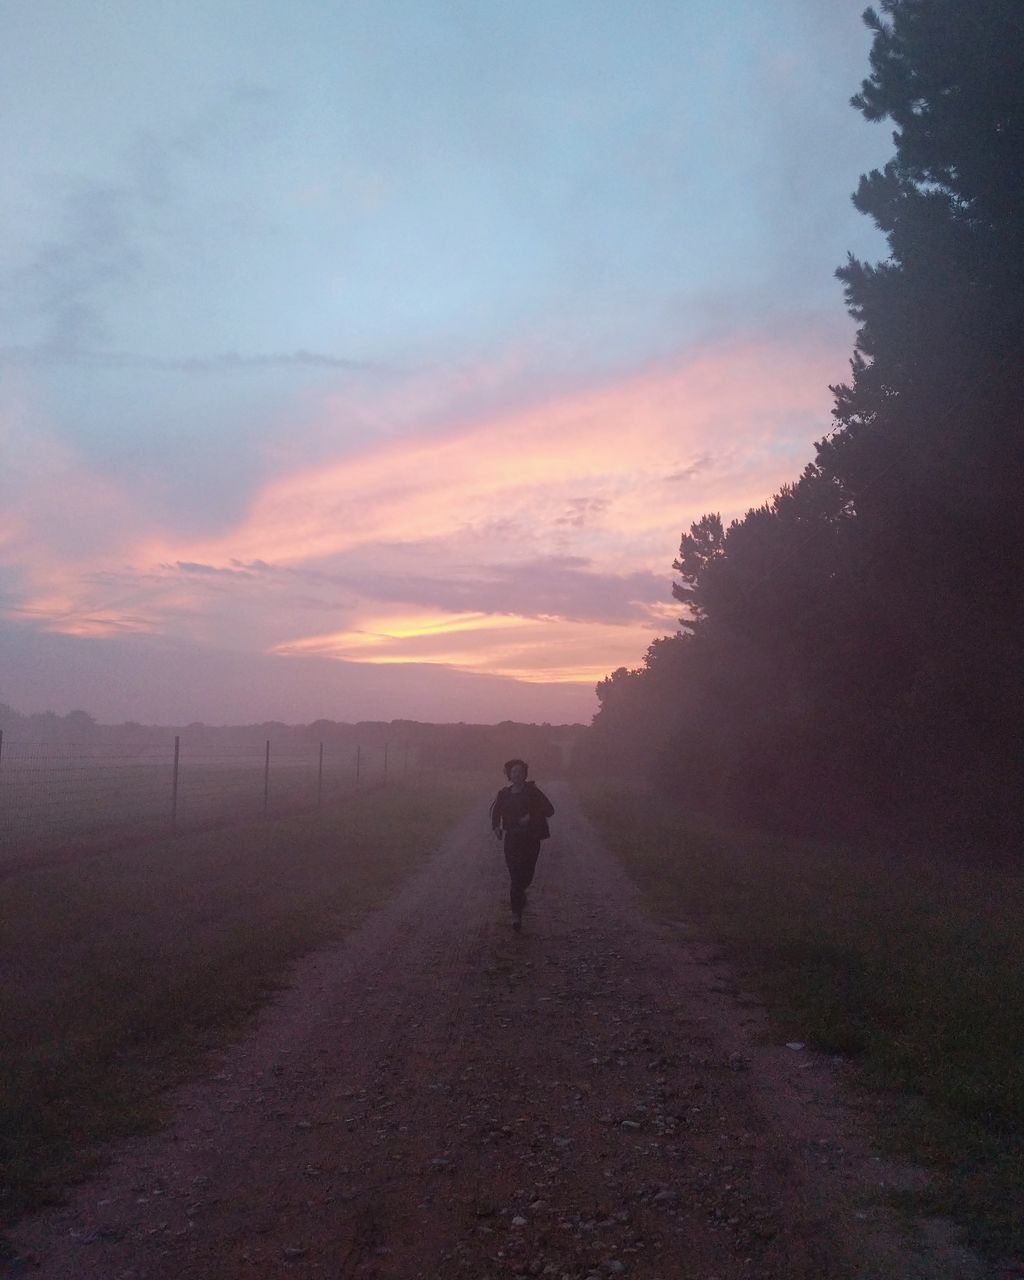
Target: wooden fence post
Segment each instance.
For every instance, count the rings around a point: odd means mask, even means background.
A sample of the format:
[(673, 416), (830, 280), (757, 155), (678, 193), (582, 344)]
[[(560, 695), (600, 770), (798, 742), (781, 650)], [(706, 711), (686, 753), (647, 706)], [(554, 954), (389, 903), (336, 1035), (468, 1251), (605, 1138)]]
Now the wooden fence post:
[(171, 829), (172, 836), (177, 834), (177, 819), (179, 776), (180, 746), (180, 736), (175, 734), (174, 743), (172, 781), (172, 796)]

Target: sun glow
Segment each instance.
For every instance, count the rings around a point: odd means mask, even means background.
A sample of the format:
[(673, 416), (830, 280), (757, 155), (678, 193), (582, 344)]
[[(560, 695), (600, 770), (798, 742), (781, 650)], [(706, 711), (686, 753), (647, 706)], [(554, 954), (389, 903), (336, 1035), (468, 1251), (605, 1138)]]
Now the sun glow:
[(364, 620), (359, 627), (324, 635), (298, 638), (275, 646), (275, 652), (284, 655), (310, 655), (371, 664), (421, 663), (500, 675), (530, 682), (595, 683), (616, 666), (636, 661), (636, 656), (651, 641), (648, 627), (568, 622), (562, 619), (471, 613), (441, 616), (428, 612), (416, 616), (404, 612), (391, 617), (376, 616)]

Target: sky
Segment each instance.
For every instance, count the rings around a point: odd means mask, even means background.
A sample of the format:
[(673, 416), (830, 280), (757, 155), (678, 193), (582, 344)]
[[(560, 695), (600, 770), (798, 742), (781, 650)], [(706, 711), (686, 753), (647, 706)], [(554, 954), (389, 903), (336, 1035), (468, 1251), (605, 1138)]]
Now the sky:
[(849, 200), (860, 173), (885, 163), (892, 138), (848, 105), (869, 67), (861, 0), (515, 0), (93, 0), (0, 0), (0, 518), (0, 700), (23, 712), (82, 708), (103, 722), (207, 723), (381, 719), (588, 722), (597, 706), (594, 684), (619, 666), (639, 666), (651, 641), (678, 628), (671, 569), (683, 531), (708, 511), (733, 519), (796, 478), (830, 424), (830, 384), (845, 380), (854, 334), (834, 271), (847, 257), (883, 258), (884, 241)]

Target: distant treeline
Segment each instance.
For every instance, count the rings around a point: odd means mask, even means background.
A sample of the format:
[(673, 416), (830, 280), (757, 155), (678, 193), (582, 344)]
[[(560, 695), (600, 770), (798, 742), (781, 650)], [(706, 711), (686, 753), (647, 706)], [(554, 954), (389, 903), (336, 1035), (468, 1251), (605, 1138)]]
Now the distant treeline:
[(199, 721), (180, 726), (158, 726), (129, 722), (113, 725), (99, 724), (91, 715), (80, 709), (61, 716), (51, 712), (24, 715), (0, 702), (0, 729), (11, 742), (74, 746), (105, 743), (125, 748), (165, 745), (173, 736), (179, 736), (184, 749), (200, 750), (208, 754), (219, 749), (260, 751), (268, 740), (277, 754), (314, 752), (322, 742), (327, 750), (391, 747), (396, 753), (409, 751), (417, 768), (472, 769), (493, 770), (498, 777), (504, 760), (516, 755), (527, 759), (534, 774), (550, 776), (569, 772), (588, 729), (582, 725), (524, 724), (508, 721), (494, 725), (422, 723), (410, 720), (339, 722), (322, 719), (306, 725), (291, 725), (276, 721), (236, 726), (211, 726)]
[(899, 829), (1006, 850), (1020, 847), (1024, 809), (1024, 45), (1024, 6), (1017, 0), (885, 0), (864, 18), (874, 33), (870, 75), (852, 102), (869, 121), (893, 121), (895, 154), (885, 168), (862, 177), (853, 202), (886, 233), (891, 256), (874, 266), (852, 258), (837, 272), (858, 330), (849, 383), (833, 387), (835, 425), (800, 478), (726, 528), (717, 514), (704, 515), (682, 539), (676, 569), (683, 630), (652, 645), (639, 669), (619, 669), (600, 684), (593, 750), (608, 765), (641, 770), (672, 796), (719, 817), (811, 832), (878, 833)]

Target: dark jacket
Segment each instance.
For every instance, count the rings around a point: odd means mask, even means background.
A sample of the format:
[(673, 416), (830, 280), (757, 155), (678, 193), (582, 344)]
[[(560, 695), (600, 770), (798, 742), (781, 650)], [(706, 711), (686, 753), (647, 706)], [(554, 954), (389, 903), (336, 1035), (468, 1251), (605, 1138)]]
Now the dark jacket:
[[(547, 796), (531, 781), (526, 781), (523, 790), (517, 795), (510, 786), (501, 788), (492, 803), (490, 811), (492, 829), (503, 829), (506, 835), (521, 835), (540, 840), (549, 838), (550, 832), (547, 819), (554, 814), (554, 808)], [(519, 821), (524, 814), (530, 820), (524, 825)]]

